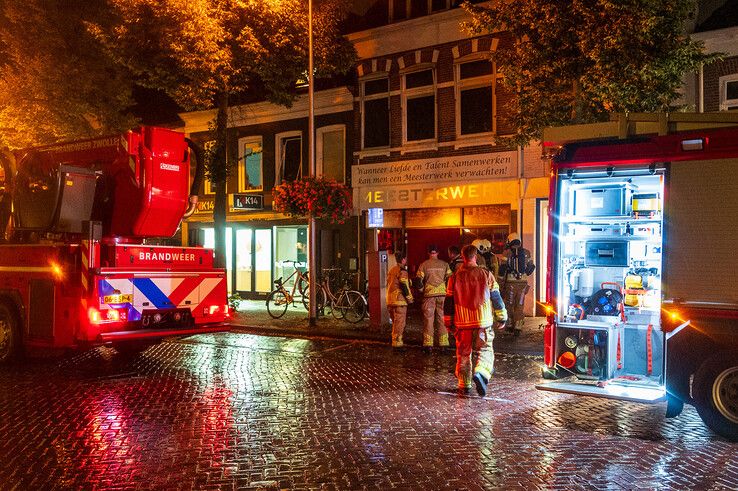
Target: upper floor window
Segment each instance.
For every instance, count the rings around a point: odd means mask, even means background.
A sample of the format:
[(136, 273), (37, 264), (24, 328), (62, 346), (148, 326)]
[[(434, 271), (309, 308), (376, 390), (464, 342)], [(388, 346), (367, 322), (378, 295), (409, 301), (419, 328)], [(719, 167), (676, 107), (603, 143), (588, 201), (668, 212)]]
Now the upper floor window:
[(422, 70), (410, 72), (403, 75), (403, 92), (402, 96), (404, 113), (404, 142), (412, 142), (436, 139), (436, 109), (434, 72), (432, 68)]
[(324, 127), (318, 128), (316, 132), (316, 167), (317, 175), (332, 179), (342, 183), (345, 181), (345, 125), (333, 125)]
[(387, 77), (366, 80), (361, 82), (361, 103), (362, 125), (362, 148), (388, 147), (390, 144), (390, 122), (389, 99), (389, 81)]
[[(205, 195), (215, 194), (215, 186), (206, 175), (203, 180), (203, 191)], [(203, 147), (207, 159), (209, 155), (214, 149), (216, 141), (214, 140), (204, 142)]]
[(393, 22), (424, 16), (436, 12), (449, 9), (454, 4), (458, 4), (459, 2), (454, 3), (452, 0), (389, 0), (389, 5), (390, 21)]
[(238, 192), (263, 191), (262, 143), (262, 139), (259, 135), (255, 137), (250, 137), (240, 138), (238, 142), (239, 151), (238, 172)]
[(475, 60), (457, 63), (456, 67), (456, 127), (458, 136), (491, 133), (495, 131), (494, 122), (494, 93), (495, 83), (493, 62), (487, 60)]
[(276, 134), (276, 151), (275, 160), (276, 164), (275, 181), (275, 186), (284, 181), (290, 181), (298, 179), (302, 176), (302, 135), (301, 131), (292, 131)]
[(738, 110), (738, 74), (731, 75), (720, 77), (719, 81), (720, 101), (720, 110)]

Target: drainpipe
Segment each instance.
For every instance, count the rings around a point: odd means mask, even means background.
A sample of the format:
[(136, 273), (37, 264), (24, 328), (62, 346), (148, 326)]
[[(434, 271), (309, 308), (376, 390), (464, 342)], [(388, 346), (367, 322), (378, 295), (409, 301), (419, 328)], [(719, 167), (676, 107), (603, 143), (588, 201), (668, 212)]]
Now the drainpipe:
[(527, 189), (527, 183), (524, 177), (524, 161), (523, 163), (524, 154), (522, 146), (518, 146), (517, 150), (518, 154), (518, 202), (517, 225), (516, 223), (517, 231), (522, 241), (523, 235), (522, 225), (523, 221), (523, 197)]

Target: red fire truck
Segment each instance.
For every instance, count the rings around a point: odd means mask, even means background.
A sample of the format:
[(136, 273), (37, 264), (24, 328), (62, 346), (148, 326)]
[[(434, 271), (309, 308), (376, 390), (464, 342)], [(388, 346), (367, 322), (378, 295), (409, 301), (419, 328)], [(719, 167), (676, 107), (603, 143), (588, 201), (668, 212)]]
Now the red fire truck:
[(225, 329), (228, 313), (225, 271), (213, 267), (213, 251), (209, 249), (151, 245), (145, 243), (155, 238), (168, 238), (175, 234), (183, 217), (191, 208), (197, 190), (190, 190), (190, 149), (183, 134), (162, 128), (144, 127), (120, 135), (28, 149), (2, 157), (4, 186), (0, 198), (0, 229), (4, 240), (0, 247), (0, 363), (35, 348), (72, 348), (111, 344), (123, 351), (140, 349), (166, 336), (202, 333)]
[(694, 405), (705, 423), (716, 432), (732, 440), (738, 439), (738, 116), (734, 114), (686, 114), (654, 115), (618, 115), (611, 122), (547, 129), (544, 134), (544, 152), (552, 158), (547, 284), (548, 320), (545, 332), (543, 377), (557, 381), (538, 384), (539, 389), (642, 402), (667, 401), (667, 418), (679, 415), (685, 402)]

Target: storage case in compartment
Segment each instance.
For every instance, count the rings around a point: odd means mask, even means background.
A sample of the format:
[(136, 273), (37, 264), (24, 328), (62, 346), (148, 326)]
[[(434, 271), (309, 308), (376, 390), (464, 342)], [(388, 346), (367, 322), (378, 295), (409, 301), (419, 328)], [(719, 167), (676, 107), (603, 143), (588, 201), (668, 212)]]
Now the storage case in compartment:
[[(623, 356), (622, 363), (622, 373), (629, 375), (636, 375), (659, 379), (662, 375), (664, 348), (663, 337), (664, 333), (656, 327), (648, 328), (648, 324), (640, 325), (627, 325), (624, 331), (621, 348)], [(650, 340), (650, 371), (649, 368), (649, 338)]]
[(625, 235), (625, 226), (618, 224), (599, 225), (585, 224), (573, 224), (569, 226), (569, 235), (578, 238), (603, 237), (620, 237)]
[[(559, 324), (556, 331), (557, 335), (556, 344), (556, 361), (559, 366), (581, 379), (596, 380), (606, 380), (614, 377), (618, 368), (617, 351), (618, 337), (622, 343), (623, 331), (622, 326), (618, 324), (603, 327), (600, 322), (596, 325), (581, 321), (575, 324)], [(571, 359), (575, 360), (573, 365), (569, 367)]]
[(579, 217), (602, 217), (629, 216), (631, 213), (631, 197), (633, 186), (625, 184), (616, 184), (618, 185), (603, 186), (582, 188), (574, 190), (574, 205), (573, 214)]
[(629, 267), (629, 243), (626, 241), (587, 241), (585, 248), (585, 266), (618, 267)]

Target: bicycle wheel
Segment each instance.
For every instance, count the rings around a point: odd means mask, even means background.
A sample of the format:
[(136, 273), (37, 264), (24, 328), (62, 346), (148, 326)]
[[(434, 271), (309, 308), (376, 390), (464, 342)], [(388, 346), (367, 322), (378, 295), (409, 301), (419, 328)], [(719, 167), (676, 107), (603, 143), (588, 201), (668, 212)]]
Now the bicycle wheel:
[(308, 312), (309, 312), (309, 300), (310, 290), (309, 285), (306, 283), (303, 285), (298, 284), (298, 289), (302, 288), (301, 292), (303, 305)]
[(318, 317), (327, 315), (326, 314), (325, 310), (327, 306), (325, 293), (323, 289), (319, 288), (316, 292), (316, 314)]
[(338, 300), (341, 305), (341, 309), (344, 310), (344, 319), (351, 323), (357, 323), (365, 318), (367, 310), (367, 306), (365, 298), (357, 291), (353, 290), (349, 290)]
[(305, 296), (307, 291), (308, 291), (309, 285), (309, 281), (307, 280), (308, 276), (308, 272), (307, 271), (304, 273), (304, 277), (302, 276), (297, 280), (298, 282), (297, 288), (300, 294), (304, 296)]
[(343, 300), (345, 296), (345, 292), (341, 291), (338, 295), (335, 301), (331, 303), (332, 313), (333, 317), (337, 319), (344, 319), (346, 310), (346, 308), (343, 304)]
[(285, 313), (289, 303), (288, 297), (284, 290), (278, 288), (271, 292), (267, 299), (266, 303), (267, 311), (272, 318), (281, 318)]

